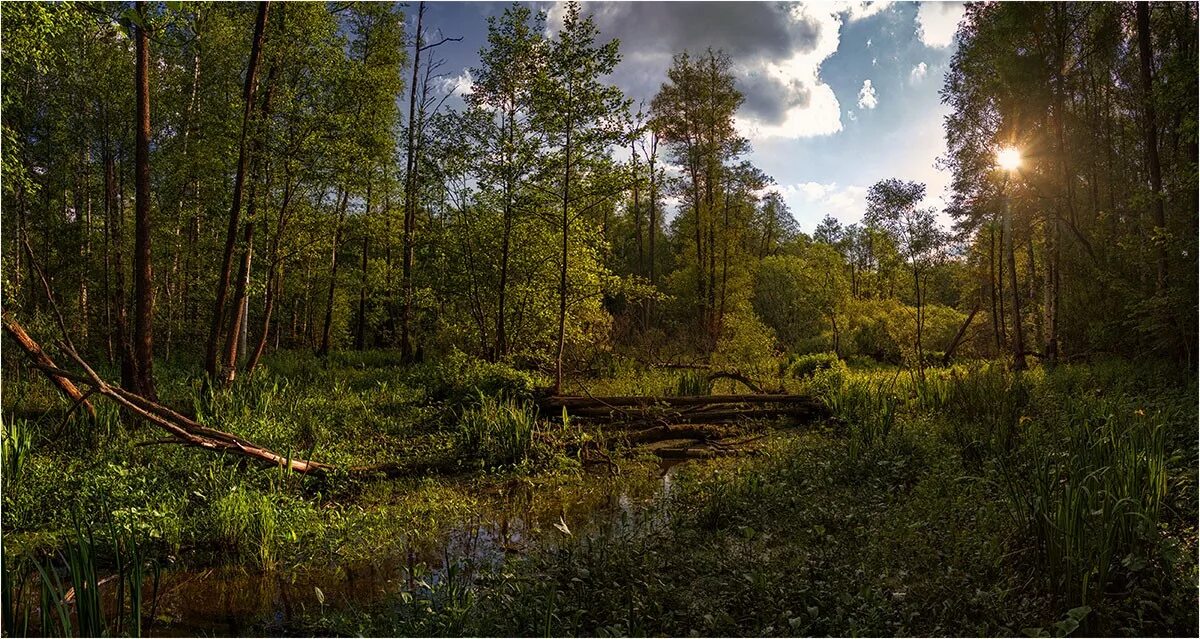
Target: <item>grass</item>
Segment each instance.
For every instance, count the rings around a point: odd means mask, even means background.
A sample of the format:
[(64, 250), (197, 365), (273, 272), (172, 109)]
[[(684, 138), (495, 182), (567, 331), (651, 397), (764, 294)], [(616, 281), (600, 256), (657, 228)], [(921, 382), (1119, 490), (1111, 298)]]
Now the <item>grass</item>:
[[(477, 565), (444, 548), (441, 572), (404, 568), (416, 584), (383, 601), (314, 605), (284, 629), (325, 634), (764, 634), (1194, 634), (1196, 626), (1196, 381), (1167, 371), (1113, 361), (1014, 374), (986, 361), (927, 371), (923, 379), (894, 368), (853, 369), (817, 356), (783, 380), (789, 392), (812, 392), (826, 399), (838, 420), (804, 432), (776, 431), (749, 455), (678, 467), (667, 496), (634, 508), (621, 499), (653, 493), (660, 484), (642, 465), (625, 459), (621, 478), (599, 480), (559, 451), (592, 435), (577, 424), (552, 425), (534, 410), (530, 397), (545, 379), (464, 358), (403, 368), (387, 353), (337, 354), (326, 361), (287, 352), (266, 360), (263, 371), (227, 390), (208, 394), (181, 372), (164, 365), (160, 392), (175, 405), (193, 406), (198, 418), (284, 451), (347, 465), (397, 461), (411, 469), (410, 477), (385, 481), (304, 478), (177, 446), (138, 446), (157, 433), (125, 424), (101, 402), (99, 418), (62, 420), (65, 405), (36, 378), (4, 383), (4, 475), (5, 623), (21, 624), (11, 592), (24, 581), (46, 588), (46, 621), (59, 633), (82, 631), (76, 616), (65, 627), (54, 604), (56, 575), (71, 575), (69, 547), (78, 545), (80, 577), (141, 566), (143, 581), (151, 558), (175, 557), (177, 570), (232, 563), (288, 575), (318, 564), (349, 565), (439, 547), (455, 531), (527, 508), (518, 517), (531, 523), (526, 546), (495, 564)], [(624, 370), (619, 377), (576, 381), (594, 394), (697, 394), (696, 376), (676, 370)], [(83, 551), (70, 509), (94, 530)], [(63, 553), (43, 579), (32, 564)], [(135, 634), (134, 617), (124, 615), (120, 633)]]

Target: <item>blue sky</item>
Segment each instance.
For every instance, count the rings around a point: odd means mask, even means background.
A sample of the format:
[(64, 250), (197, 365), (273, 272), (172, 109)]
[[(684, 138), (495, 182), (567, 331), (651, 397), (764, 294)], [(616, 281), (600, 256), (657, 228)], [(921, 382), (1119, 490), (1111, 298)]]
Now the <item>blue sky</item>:
[[(749, 159), (774, 178), (802, 229), (810, 231), (827, 212), (847, 224), (862, 216), (866, 189), (881, 178), (896, 177), (927, 183), (930, 205), (940, 207), (949, 177), (934, 168), (934, 160), (945, 151), (941, 125), (945, 111), (938, 94), (954, 48), (953, 34), (963, 11), (962, 3), (817, 2), (813, 3), (743, 2), (584, 2), (584, 11), (594, 14), (603, 38), (620, 38), (623, 60), (611, 79), (636, 101), (649, 101), (663, 81), (672, 54), (682, 50), (724, 49), (732, 56), (739, 87), (747, 97), (737, 123), (754, 147)], [(434, 55), (444, 59), (444, 87), (465, 90), (470, 85), (468, 69), (477, 65), (479, 48), (486, 42), (486, 17), (502, 13), (509, 2), (435, 2), (427, 5), (426, 27), (463, 41), (439, 46)], [(557, 24), (562, 4), (535, 1), (529, 5), (548, 12), (551, 29)]]

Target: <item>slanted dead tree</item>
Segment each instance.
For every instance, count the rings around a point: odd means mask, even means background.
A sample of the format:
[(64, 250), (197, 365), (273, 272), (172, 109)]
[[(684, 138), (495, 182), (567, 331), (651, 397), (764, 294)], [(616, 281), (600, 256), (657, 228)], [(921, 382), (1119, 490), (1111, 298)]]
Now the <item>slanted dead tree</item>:
[(69, 378), (56, 374), (50, 371), (57, 369), (57, 365), (41, 347), (7, 311), (3, 313), (3, 326), (4, 330), (22, 350), (34, 365), (41, 370), (54, 385), (69, 399), (75, 404), (83, 406), (91, 416), (95, 416), (95, 409), (86, 396)]

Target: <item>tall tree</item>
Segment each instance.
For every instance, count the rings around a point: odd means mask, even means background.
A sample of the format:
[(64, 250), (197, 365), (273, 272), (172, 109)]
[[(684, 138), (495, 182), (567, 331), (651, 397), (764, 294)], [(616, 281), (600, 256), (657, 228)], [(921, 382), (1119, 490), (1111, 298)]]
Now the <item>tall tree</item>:
[(258, 82), (257, 76), (261, 58), (270, 4), (270, 0), (263, 0), (259, 2), (243, 90), (243, 107), (237, 166), (234, 178), (232, 200), (220, 272), (218, 274), (216, 295), (213, 306), (205, 358), (205, 369), (209, 379), (216, 380), (221, 372), (220, 346), (221, 330), (225, 322), (226, 307), (240, 221), (245, 181), (249, 169), (250, 157), (249, 141)]
[(541, 126), (558, 150), (552, 157), (555, 172), (561, 181), (560, 192), (561, 253), (559, 257), (558, 314), (558, 331), (555, 367), (554, 393), (560, 393), (562, 386), (568, 299), (568, 261), (570, 254), (570, 231), (572, 218), (580, 214), (572, 209), (581, 200), (588, 203), (599, 194), (586, 192), (579, 187), (588, 183), (580, 178), (595, 169), (597, 162), (606, 158), (610, 147), (620, 142), (624, 133), (622, 117), (627, 113), (629, 104), (620, 89), (604, 82), (602, 78), (612, 73), (619, 61), (618, 42), (614, 40), (602, 45), (595, 44), (599, 33), (591, 16), (582, 17), (579, 2), (567, 4), (562, 26), (548, 47), (544, 75), (538, 83), (538, 114)]
[(907, 262), (912, 277), (915, 312), (915, 329), (914, 344), (916, 369), (923, 378), (924, 372), (923, 332), (925, 324), (926, 288), (929, 271), (941, 258), (946, 238), (937, 223), (932, 209), (920, 207), (925, 194), (925, 184), (891, 178), (878, 182), (868, 190), (866, 221), (881, 228), (891, 236)]
[(144, 2), (137, 2), (139, 20), (135, 28), (136, 50), (136, 69), (135, 74), (137, 123), (135, 153), (135, 219), (134, 284), (135, 310), (133, 348), (134, 352), (134, 390), (149, 399), (157, 399), (153, 373), (153, 333), (154, 285), (152, 269), (150, 167), (149, 146), (151, 134), (150, 112), (149, 47), (147, 32), (148, 19)]

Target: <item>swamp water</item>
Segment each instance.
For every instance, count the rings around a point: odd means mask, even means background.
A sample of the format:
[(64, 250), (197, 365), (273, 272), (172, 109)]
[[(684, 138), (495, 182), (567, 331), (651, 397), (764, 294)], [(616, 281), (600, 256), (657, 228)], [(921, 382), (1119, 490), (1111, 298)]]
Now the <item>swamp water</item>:
[[(431, 541), (419, 544), (396, 543), (372, 560), (349, 562), (317, 558), (296, 569), (261, 570), (241, 565), (227, 565), (198, 570), (162, 569), (154, 598), (151, 576), (146, 577), (143, 632), (151, 636), (200, 636), (258, 634), (277, 634), (296, 625), (292, 622), (324, 611), (352, 610), (411, 593), (418, 595), (449, 580), (470, 580), (479, 570), (498, 567), (506, 556), (557, 543), (567, 534), (580, 535), (610, 527), (621, 528), (670, 492), (679, 460), (664, 460), (656, 465), (632, 465), (619, 476), (587, 475), (568, 485), (540, 487), (519, 479), (480, 493), (477, 512)], [(110, 582), (100, 587), (110, 618), (115, 607), (115, 584)]]

